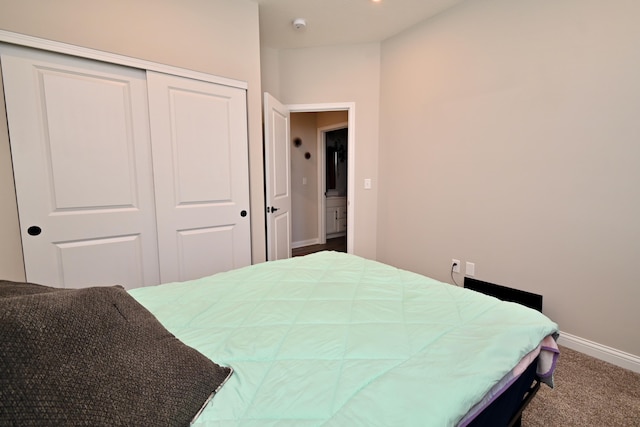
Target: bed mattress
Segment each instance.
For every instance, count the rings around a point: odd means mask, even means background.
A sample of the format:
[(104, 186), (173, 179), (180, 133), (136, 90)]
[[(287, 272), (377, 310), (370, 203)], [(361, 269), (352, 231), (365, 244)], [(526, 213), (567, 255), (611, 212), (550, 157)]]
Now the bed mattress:
[(454, 426), (532, 350), (536, 349), (544, 338), (558, 332), (557, 325), (537, 311), (353, 255), (333, 252), (322, 252), (302, 257), (264, 263), (192, 281), (131, 290), (130, 294), (154, 314), (169, 331), (219, 364), (232, 367), (235, 372), (196, 420), (196, 425), (243, 426), (334, 426), (357, 425)]

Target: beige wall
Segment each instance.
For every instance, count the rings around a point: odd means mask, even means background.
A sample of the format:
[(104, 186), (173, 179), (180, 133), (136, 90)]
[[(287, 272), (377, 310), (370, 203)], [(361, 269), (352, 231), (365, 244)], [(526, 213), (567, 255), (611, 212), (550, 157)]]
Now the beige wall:
[[(349, 208), (354, 210), (354, 254), (373, 259), (376, 255), (377, 191), (378, 133), (379, 97), (380, 45), (376, 43), (344, 46), (280, 50), (276, 55), (272, 52), (268, 53), (270, 59), (277, 58), (277, 66), (271, 62), (270, 70), (278, 70), (278, 78), (280, 101), (286, 104), (305, 104), (355, 102), (355, 141), (350, 142), (350, 148), (354, 145), (355, 157), (355, 185), (354, 200)], [(371, 178), (374, 187), (370, 190), (363, 190), (364, 178)], [(262, 81), (273, 81), (272, 76)], [(265, 87), (266, 91), (271, 91), (270, 87)]]
[(316, 124), (317, 128), (322, 128), (324, 127), (337, 125), (348, 122), (348, 111), (328, 111), (317, 114), (317, 120)]
[[(298, 148), (291, 143), (291, 186), (292, 244), (318, 239), (318, 182), (317, 127), (316, 123), (318, 113), (291, 113), (291, 139), (300, 138), (302, 143)], [(310, 159), (305, 158), (305, 152), (311, 153)], [(302, 183), (304, 178), (307, 183)]]
[[(348, 111), (327, 111), (317, 113), (313, 112), (291, 113), (291, 139), (298, 137), (303, 141), (300, 147), (291, 146), (291, 172), (292, 212), (292, 243), (318, 241), (320, 237), (319, 232), (318, 176), (321, 172), (319, 169), (318, 144), (322, 142), (318, 140), (318, 129), (348, 122)], [(304, 157), (308, 151), (311, 155), (310, 160)]]
[[(252, 248), (253, 262), (265, 261), (264, 209), (259, 31), (257, 2), (249, 0), (113, 0), (106, 2), (91, 2), (80, 0), (41, 1), (37, 0), (0, 0), (0, 29), (119, 54), (244, 81), (248, 82), (249, 147), (252, 229)], [(15, 254), (21, 252), (16, 226), (15, 202), (10, 196), (13, 192), (13, 183), (7, 170), (9, 163), (7, 158), (8, 134), (0, 128), (1, 167), (0, 192), (4, 206), (0, 211), (0, 236), (9, 236), (0, 243), (0, 277), (16, 277), (17, 271), (6, 263), (15, 264)]]
[[(25, 281), (25, 275), (19, 226), (10, 150), (6, 117), (6, 112), (4, 102), (0, 102), (0, 224), (0, 280)], [(4, 93), (2, 85), (0, 85), (0, 99), (4, 100)]]
[(636, 269), (640, 250), (640, 54), (640, 2), (624, 1), (612, 3), (595, 0), (542, 0), (532, 1), (487, 0), (465, 3), (439, 17), (383, 43), (381, 57), (380, 190), (378, 208), (378, 259), (449, 282), (451, 258), (475, 262), (477, 278), (544, 294), (545, 313), (558, 322), (564, 332), (639, 356), (640, 341), (637, 329), (640, 324), (640, 283)]
[(262, 90), (268, 92), (277, 99), (280, 99), (280, 82), (279, 59), (279, 50), (277, 49), (265, 47), (261, 47), (261, 76)]

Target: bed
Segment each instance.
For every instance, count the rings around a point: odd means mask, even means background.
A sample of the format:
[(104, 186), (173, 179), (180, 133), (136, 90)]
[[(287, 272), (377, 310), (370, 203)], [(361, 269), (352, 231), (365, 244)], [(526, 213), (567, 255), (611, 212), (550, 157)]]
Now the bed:
[[(146, 323), (158, 321), (160, 339), (144, 343), (140, 352), (155, 348), (140, 364), (147, 378), (136, 371), (123, 373), (124, 381), (114, 378), (98, 398), (85, 397), (80, 413), (126, 393), (133, 419), (149, 421), (161, 411), (159, 426), (185, 424), (185, 420), (201, 426), (397, 426), (446, 426), (507, 425), (517, 419), (527, 395), (532, 395), (541, 381), (551, 385), (557, 356), (557, 325), (538, 311), (352, 255), (334, 252), (323, 252), (290, 259), (259, 264), (196, 280), (115, 292), (130, 305), (139, 305)], [(41, 411), (29, 416), (40, 420), (47, 409), (33, 408), (28, 398), (17, 399), (15, 393), (19, 386), (13, 385), (13, 391), (0, 390), (0, 424), (29, 411)], [(153, 393), (146, 392), (146, 380), (173, 370), (175, 374), (169, 383), (154, 385)], [(202, 389), (179, 420), (164, 412), (180, 410), (191, 389)], [(189, 354), (177, 361), (162, 352), (168, 342)], [(136, 348), (142, 337), (155, 333), (140, 334), (137, 327), (125, 349)], [(83, 381), (104, 367), (90, 366), (72, 381)], [(0, 374), (18, 381), (25, 375), (2, 367)], [(189, 358), (196, 357), (196, 366), (188, 381), (182, 371), (193, 362)], [(104, 347), (90, 353), (94, 359), (114, 346), (112, 339)], [(141, 410), (142, 394), (159, 408)], [(121, 317), (130, 317), (119, 304), (106, 301), (106, 308), (116, 307)], [(117, 366), (135, 365), (131, 355)], [(198, 370), (207, 371), (206, 382), (199, 379)], [(120, 346), (111, 358), (119, 357), (124, 350)], [(111, 414), (104, 409), (99, 415), (107, 419)], [(22, 401), (20, 411), (10, 406)], [(169, 400), (164, 394), (176, 390)], [(117, 369), (108, 374), (118, 378)], [(80, 317), (79, 324), (90, 323)]]

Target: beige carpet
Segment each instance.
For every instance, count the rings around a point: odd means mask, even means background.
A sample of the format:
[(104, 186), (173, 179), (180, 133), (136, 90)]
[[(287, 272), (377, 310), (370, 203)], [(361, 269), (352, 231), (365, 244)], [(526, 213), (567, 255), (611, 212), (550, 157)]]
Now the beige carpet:
[(561, 346), (561, 353), (555, 376), (555, 388), (551, 389), (543, 384), (538, 393), (523, 414), (522, 427), (589, 426), (640, 426), (640, 374), (618, 367)]

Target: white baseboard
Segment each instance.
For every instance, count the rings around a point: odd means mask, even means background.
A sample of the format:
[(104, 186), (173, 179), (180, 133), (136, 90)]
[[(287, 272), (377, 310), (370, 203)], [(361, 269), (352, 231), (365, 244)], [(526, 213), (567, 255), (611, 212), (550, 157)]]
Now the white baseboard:
[(319, 237), (314, 239), (311, 239), (303, 241), (292, 242), (291, 245), (292, 248), (297, 248), (318, 244), (320, 243)]
[(640, 357), (632, 354), (628, 353), (594, 342), (564, 332), (560, 332), (560, 336), (558, 340), (558, 344), (574, 350), (629, 370), (640, 373)]

